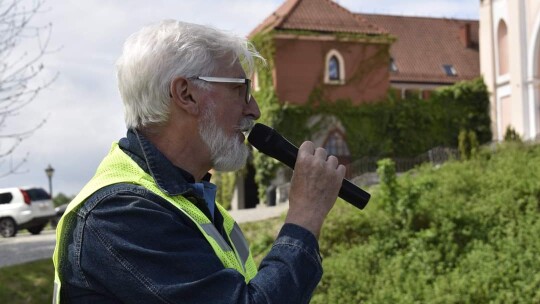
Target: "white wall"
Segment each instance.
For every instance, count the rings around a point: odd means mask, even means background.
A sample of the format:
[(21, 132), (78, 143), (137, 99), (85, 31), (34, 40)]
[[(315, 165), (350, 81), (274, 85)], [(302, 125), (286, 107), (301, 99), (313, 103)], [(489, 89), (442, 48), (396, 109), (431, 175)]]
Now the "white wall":
[[(534, 139), (538, 136), (540, 128), (539, 116), (540, 58), (540, 0), (483, 0), (480, 5), (480, 40), (481, 72), (491, 94), (491, 106), (492, 128), (495, 140), (502, 140), (507, 122), (526, 139)], [(498, 25), (502, 19), (508, 27), (509, 55), (509, 73), (505, 75), (497, 75), (498, 67)]]

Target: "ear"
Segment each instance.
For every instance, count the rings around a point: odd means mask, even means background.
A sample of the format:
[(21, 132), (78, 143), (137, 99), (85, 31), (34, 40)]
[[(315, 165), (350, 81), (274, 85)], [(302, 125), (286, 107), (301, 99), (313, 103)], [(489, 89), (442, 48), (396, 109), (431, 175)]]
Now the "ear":
[(199, 104), (194, 96), (194, 92), (197, 88), (187, 79), (183, 77), (177, 77), (171, 81), (170, 88), (170, 95), (171, 101), (174, 105), (180, 107), (184, 111), (192, 115), (198, 115), (199, 111)]

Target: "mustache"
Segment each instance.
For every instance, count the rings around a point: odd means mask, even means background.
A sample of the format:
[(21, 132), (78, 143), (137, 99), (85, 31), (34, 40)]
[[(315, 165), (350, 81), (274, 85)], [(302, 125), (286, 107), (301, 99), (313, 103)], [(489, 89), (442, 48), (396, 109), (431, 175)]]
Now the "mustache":
[(239, 131), (243, 132), (247, 132), (251, 130), (256, 122), (252, 119), (247, 117), (242, 119), (236, 129)]

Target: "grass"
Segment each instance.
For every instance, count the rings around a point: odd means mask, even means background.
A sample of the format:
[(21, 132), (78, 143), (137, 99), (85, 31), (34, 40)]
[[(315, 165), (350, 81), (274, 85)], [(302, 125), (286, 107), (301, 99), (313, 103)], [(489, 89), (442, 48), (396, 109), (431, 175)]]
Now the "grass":
[(41, 260), (29, 263), (0, 268), (0, 303), (18, 303), (22, 304), (33, 303), (51, 303), (52, 299), (54, 275), (54, 270), (52, 260), (50, 259)]

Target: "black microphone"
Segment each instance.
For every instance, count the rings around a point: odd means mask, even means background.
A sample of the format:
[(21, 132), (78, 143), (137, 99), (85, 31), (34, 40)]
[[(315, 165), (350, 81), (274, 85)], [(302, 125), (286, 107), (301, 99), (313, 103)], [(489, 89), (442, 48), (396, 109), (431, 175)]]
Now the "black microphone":
[[(282, 162), (292, 169), (294, 169), (298, 152), (298, 148), (287, 140), (276, 131), (274, 129), (257, 122), (251, 131), (248, 137), (249, 143), (263, 153)], [(344, 178), (339, 193), (339, 197), (343, 199), (359, 209), (363, 209), (367, 204), (371, 195)]]

